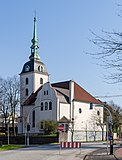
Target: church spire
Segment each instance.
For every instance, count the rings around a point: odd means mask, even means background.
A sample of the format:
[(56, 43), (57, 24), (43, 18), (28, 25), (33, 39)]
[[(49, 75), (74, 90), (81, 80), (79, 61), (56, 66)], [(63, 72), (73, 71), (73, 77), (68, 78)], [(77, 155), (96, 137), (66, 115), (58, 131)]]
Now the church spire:
[(38, 47), (39, 49), (38, 45), (37, 32), (36, 28), (37, 30), (36, 25), (36, 15), (34, 18), (34, 25), (33, 38), (31, 41), (32, 42), (31, 49), (31, 56), (29, 57), (31, 61), (31, 59), (37, 60), (41, 60), (40, 59), (38, 52)]

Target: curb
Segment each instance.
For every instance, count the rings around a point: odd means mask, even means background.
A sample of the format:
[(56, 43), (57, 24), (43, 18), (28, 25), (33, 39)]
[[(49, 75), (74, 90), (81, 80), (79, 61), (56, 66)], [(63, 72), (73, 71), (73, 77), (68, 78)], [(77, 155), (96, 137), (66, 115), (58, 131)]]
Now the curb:
[(104, 157), (108, 158), (106, 157), (112, 157), (116, 160), (119, 160), (114, 154), (112, 155), (85, 155), (83, 159), (83, 160), (87, 160), (85, 159), (88, 158), (88, 160), (90, 160), (90, 157), (101, 157), (106, 158)]

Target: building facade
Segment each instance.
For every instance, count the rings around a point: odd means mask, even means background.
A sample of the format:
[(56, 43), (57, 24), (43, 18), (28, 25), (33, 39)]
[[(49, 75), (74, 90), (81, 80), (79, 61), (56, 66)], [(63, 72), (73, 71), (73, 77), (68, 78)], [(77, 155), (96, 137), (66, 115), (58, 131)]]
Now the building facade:
[(31, 50), (31, 56), (29, 57), (29, 61), (24, 64), (22, 71), (20, 74), (20, 94), (21, 101), (20, 116), (18, 126), (18, 133), (23, 134), (27, 132), (27, 125), (31, 126), (30, 127), (29, 133), (34, 134), (40, 134), (44, 132), (44, 123), (43, 125), (44, 120), (51, 120), (55, 121), (64, 126), (63, 134), (65, 135), (65, 140), (70, 142), (72, 138), (75, 141), (102, 140), (102, 127), (99, 123), (103, 124), (103, 107), (101, 102), (93, 97), (93, 96), (86, 91), (74, 81), (72, 80), (55, 83), (49, 83), (49, 75), (43, 62), (41, 62), (38, 52), (38, 42), (36, 30), (36, 17), (34, 17), (34, 29)]

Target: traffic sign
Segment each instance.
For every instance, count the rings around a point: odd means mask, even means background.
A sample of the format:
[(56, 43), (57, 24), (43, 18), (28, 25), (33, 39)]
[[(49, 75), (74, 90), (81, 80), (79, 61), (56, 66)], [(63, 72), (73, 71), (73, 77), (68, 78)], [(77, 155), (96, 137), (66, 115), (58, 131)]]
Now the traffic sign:
[(59, 126), (56, 128), (60, 131), (63, 131), (64, 130), (64, 126)]

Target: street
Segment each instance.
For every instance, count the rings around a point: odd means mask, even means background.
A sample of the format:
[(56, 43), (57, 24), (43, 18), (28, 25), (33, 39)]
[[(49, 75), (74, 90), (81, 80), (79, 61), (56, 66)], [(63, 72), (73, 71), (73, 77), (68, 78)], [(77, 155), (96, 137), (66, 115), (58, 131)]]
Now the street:
[(81, 149), (61, 149), (60, 151), (60, 148), (58, 144), (52, 144), (37, 146), (32, 146), (25, 148), (18, 149), (14, 150), (4, 151), (0, 151), (0, 160), (82, 160), (86, 154), (89, 154), (94, 151), (101, 148), (106, 148), (106, 144), (100, 143), (100, 142), (98, 143), (82, 143), (82, 145)]

